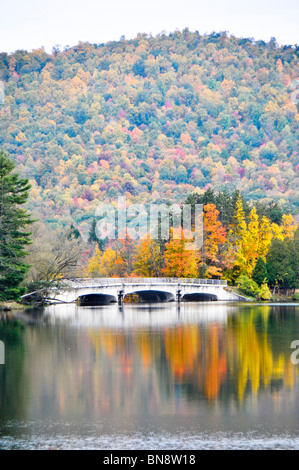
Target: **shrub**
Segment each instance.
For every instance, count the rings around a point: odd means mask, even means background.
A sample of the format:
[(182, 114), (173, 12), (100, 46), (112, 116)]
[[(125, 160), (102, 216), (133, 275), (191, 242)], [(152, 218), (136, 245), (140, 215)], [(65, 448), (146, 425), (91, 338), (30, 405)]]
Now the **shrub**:
[(251, 297), (256, 297), (259, 293), (260, 289), (256, 282), (251, 279), (245, 275), (241, 275), (238, 279), (237, 281), (237, 285), (240, 291), (246, 295), (253, 296)]
[(258, 294), (257, 297), (260, 300), (270, 300), (271, 298), (271, 293), (267, 284), (264, 282), (261, 286)]

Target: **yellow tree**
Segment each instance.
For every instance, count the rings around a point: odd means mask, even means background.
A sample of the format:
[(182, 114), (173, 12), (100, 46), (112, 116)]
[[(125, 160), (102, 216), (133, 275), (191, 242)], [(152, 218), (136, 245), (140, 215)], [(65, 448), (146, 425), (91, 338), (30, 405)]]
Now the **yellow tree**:
[(282, 219), (282, 223), (280, 226), (275, 223), (271, 224), (272, 237), (278, 239), (282, 241), (286, 238), (288, 239), (292, 239), (293, 238), (295, 233), (298, 226), (299, 225), (295, 223), (293, 216), (290, 214), (283, 214)]
[(205, 276), (208, 277), (220, 276), (222, 273), (222, 269), (220, 266), (220, 249), (226, 241), (226, 231), (221, 222), (218, 220), (219, 212), (216, 208), (215, 204), (207, 204), (202, 208), (204, 209), (203, 218), (204, 235), (203, 254), (203, 262), (206, 267)]
[(230, 230), (228, 234), (228, 244), (231, 249), (233, 247), (234, 264), (228, 276), (234, 281), (241, 273), (243, 268), (246, 264), (246, 260), (244, 256), (243, 243), (245, 237), (247, 232), (247, 227), (245, 219), (245, 213), (243, 207), (242, 199), (240, 195), (238, 195), (236, 202), (234, 214), (234, 223)]
[(233, 232), (234, 233), (235, 243), (238, 247), (241, 243), (245, 233), (247, 229), (245, 218), (245, 213), (243, 207), (242, 199), (240, 195), (238, 195), (236, 202), (236, 206), (234, 214), (235, 224)]
[(258, 253), (258, 257), (261, 257), (265, 262), (266, 260), (266, 256), (271, 245), (272, 240), (273, 236), (273, 228), (271, 223), (269, 219), (265, 216), (263, 216), (259, 224), (259, 238)]
[(236, 264), (239, 268), (241, 274), (245, 274), (250, 278), (258, 257), (259, 239), (259, 225), (258, 216), (255, 207), (250, 211), (248, 227), (243, 231), (243, 235), (240, 241), (239, 248), (237, 252), (236, 260)]
[(298, 226), (299, 225), (295, 223), (293, 216), (290, 214), (284, 214), (282, 217), (282, 221), (281, 232), (284, 240), (286, 238), (291, 239), (293, 238), (295, 233)]
[(99, 277), (99, 266), (102, 253), (98, 248), (96, 248), (95, 253), (89, 260), (88, 263), (86, 270), (86, 272), (87, 276), (92, 277)]
[(117, 260), (117, 252), (110, 247), (107, 247), (103, 254), (97, 247), (93, 257), (89, 261), (87, 268), (87, 275), (93, 277), (111, 277), (119, 275), (117, 268), (116, 260)]
[(161, 259), (160, 247), (156, 240), (152, 240), (148, 235), (145, 239), (141, 240), (141, 242), (137, 248), (135, 257), (134, 266), (134, 273), (143, 277), (160, 277), (161, 275), (162, 264)]
[[(184, 236), (182, 228), (180, 226), (180, 237), (175, 238), (172, 236), (169, 241), (165, 246), (164, 259), (165, 265), (162, 270), (163, 274), (167, 277), (181, 277), (196, 278), (198, 275), (198, 264), (200, 260), (198, 250), (187, 250), (186, 248), (188, 241)], [(170, 234), (173, 235), (173, 232)]]

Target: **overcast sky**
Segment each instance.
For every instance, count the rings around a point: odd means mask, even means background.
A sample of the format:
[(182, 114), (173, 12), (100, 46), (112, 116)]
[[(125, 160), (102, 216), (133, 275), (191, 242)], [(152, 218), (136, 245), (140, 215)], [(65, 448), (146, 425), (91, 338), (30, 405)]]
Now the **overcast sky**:
[(169, 32), (188, 27), (192, 31), (198, 30), (200, 34), (213, 32), (226, 31), (239, 37), (251, 37), (267, 41), (274, 36), (280, 44), (299, 44), (299, 0), (0, 0), (0, 51), (12, 52), (18, 49), (32, 50), (43, 46), (50, 53), (53, 46), (58, 44), (63, 47), (67, 45), (72, 46), (81, 41), (87, 41), (93, 43), (101, 43), (118, 39), (123, 35), (128, 39), (135, 37), (140, 32), (155, 35), (163, 31)]

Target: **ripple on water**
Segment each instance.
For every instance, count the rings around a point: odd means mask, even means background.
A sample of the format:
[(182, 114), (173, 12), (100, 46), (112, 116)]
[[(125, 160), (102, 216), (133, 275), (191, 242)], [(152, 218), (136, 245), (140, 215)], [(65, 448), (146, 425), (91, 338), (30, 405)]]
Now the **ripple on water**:
[(263, 436), (247, 435), (242, 433), (231, 435), (220, 434), (191, 436), (171, 435), (153, 435), (149, 436), (137, 435), (130, 436), (112, 435), (104, 435), (100, 437), (78, 437), (58, 436), (52, 437), (40, 435), (33, 435), (20, 438), (15, 438), (11, 436), (2, 436), (0, 439), (0, 449), (5, 450), (42, 450), (46, 449), (69, 450), (299, 450), (299, 437), (288, 435), (281, 436), (277, 435), (269, 436)]

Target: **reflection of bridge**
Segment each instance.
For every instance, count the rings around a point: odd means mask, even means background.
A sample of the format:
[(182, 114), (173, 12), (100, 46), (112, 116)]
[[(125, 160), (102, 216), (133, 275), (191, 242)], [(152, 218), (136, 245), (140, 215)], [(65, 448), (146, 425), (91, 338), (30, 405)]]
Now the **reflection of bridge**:
[(52, 292), (51, 299), (60, 302), (72, 302), (77, 301), (82, 305), (100, 305), (118, 302), (121, 305), (123, 301), (131, 297), (145, 303), (177, 301), (231, 301), (246, 300), (245, 298), (232, 293), (227, 290), (227, 281), (221, 280), (206, 279), (152, 278), (101, 278), (97, 279), (76, 279), (71, 281), (67, 281), (66, 288), (62, 291)]

